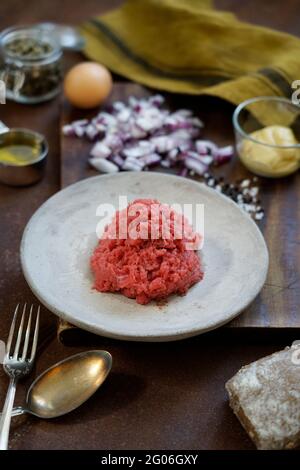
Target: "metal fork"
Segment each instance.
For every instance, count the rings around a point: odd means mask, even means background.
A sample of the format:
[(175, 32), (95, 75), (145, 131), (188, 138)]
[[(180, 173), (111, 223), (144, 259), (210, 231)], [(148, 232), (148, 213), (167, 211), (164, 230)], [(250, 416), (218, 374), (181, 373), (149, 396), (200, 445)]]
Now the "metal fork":
[[(38, 307), (34, 322), (33, 321), (33, 305), (31, 305), (26, 329), (25, 338), (23, 334), (27, 304), (25, 303), (22, 311), (22, 315), (14, 348), (12, 346), (20, 304), (18, 304), (15, 310), (6, 346), (6, 354), (4, 358), (3, 365), (4, 370), (10, 378), (10, 381), (0, 423), (0, 450), (6, 450), (8, 446), (8, 442), (11, 418), (17, 383), (19, 379), (29, 374), (32, 368), (35, 356), (37, 344), (39, 327), (40, 305)], [(33, 338), (31, 339), (31, 324), (34, 323)], [(22, 353), (19, 349), (23, 338), (23, 344)], [(31, 347), (29, 353), (29, 342), (31, 342)]]

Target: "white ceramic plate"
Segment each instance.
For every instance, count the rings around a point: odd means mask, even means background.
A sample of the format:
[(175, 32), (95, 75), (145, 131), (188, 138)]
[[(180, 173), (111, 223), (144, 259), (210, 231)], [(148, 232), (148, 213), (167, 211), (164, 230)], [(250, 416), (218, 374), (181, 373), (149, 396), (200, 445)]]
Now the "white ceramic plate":
[[(268, 252), (263, 238), (255, 223), (230, 200), (204, 185), (187, 179), (160, 173), (127, 172), (112, 175), (98, 176), (84, 180), (61, 191), (45, 202), (33, 216), (25, 229), (21, 246), (21, 257), (24, 274), (32, 290), (44, 305), (57, 315), (82, 328), (104, 336), (137, 341), (170, 341), (196, 335), (220, 326), (237, 316), (257, 295), (265, 282), (268, 266)], [(96, 215), (96, 209), (100, 203), (111, 203), (118, 205), (118, 194), (127, 195), (129, 201), (139, 198), (155, 198), (168, 204), (203, 203), (205, 218), (205, 240), (202, 253), (205, 269), (204, 280), (192, 287), (184, 297), (172, 296), (165, 305), (150, 304), (143, 306), (119, 294), (101, 293), (92, 290), (93, 279), (89, 267), (89, 258), (97, 243), (96, 226), (100, 219)]]

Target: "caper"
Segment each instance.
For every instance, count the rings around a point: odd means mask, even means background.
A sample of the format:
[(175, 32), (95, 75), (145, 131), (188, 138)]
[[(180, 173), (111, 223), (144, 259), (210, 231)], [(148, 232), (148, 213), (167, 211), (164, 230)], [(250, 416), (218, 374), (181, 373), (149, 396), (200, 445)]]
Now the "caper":
[(48, 43), (42, 40), (34, 38), (18, 38), (20, 39), (15, 39), (7, 43), (5, 47), (6, 52), (17, 56), (21, 58), (38, 58), (45, 55), (50, 53), (53, 51), (53, 47)]

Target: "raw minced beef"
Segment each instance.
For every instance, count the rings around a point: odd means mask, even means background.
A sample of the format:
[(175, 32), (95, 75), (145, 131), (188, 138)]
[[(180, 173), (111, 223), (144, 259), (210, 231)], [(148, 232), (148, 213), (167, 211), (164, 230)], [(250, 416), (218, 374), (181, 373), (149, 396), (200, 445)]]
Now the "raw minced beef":
[(101, 292), (118, 292), (130, 298), (134, 298), (138, 304), (146, 304), (153, 300), (162, 300), (172, 294), (184, 295), (192, 285), (203, 279), (203, 273), (200, 260), (197, 252), (201, 239), (200, 235), (194, 232), (192, 228), (185, 218), (165, 204), (160, 204), (157, 200), (146, 199), (133, 201), (126, 209), (117, 212), (111, 223), (106, 228), (102, 237), (91, 258), (91, 268), (94, 274), (94, 288)]

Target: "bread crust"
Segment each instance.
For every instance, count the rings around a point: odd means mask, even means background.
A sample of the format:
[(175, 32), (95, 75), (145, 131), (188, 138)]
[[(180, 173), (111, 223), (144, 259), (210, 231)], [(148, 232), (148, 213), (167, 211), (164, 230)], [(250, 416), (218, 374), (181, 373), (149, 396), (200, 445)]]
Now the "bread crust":
[(243, 367), (225, 384), (229, 397), (230, 404), (235, 414), (258, 449), (267, 450), (292, 449), (300, 446), (300, 366), (295, 359), (295, 350), (300, 348), (296, 345), (273, 354)]

